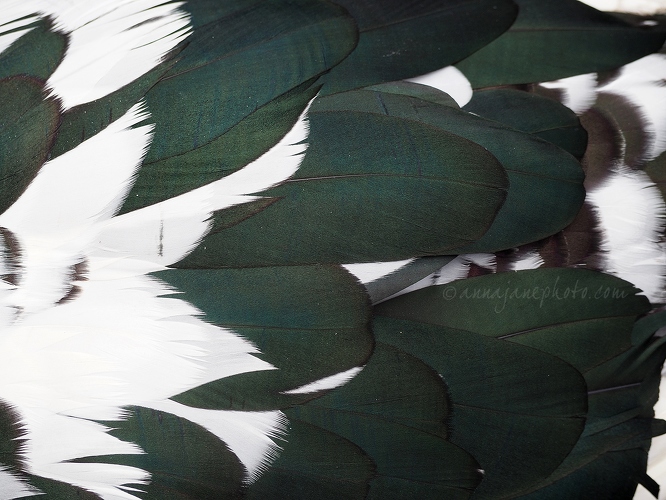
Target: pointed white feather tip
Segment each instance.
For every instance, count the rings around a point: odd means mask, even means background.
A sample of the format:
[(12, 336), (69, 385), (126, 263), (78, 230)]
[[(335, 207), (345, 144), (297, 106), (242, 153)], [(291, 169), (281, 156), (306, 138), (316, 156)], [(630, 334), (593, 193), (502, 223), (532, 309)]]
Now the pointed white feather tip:
[(163, 61), (164, 57), (190, 34), (189, 16), (179, 8), (183, 3), (166, 3), (162, 0), (112, 1), (93, 2), (79, 0), (71, 2), (49, 3), (37, 2), (41, 13), (54, 16), (58, 28), (71, 35), (65, 57), (47, 83), (53, 94), (60, 98), (65, 109), (103, 97), (121, 88), (149, 71)]
[(210, 217), (214, 211), (259, 199), (251, 194), (265, 190), (287, 180), (297, 171), (303, 160), (307, 145), (306, 141), (309, 132), (308, 113), (314, 98), (308, 104), (295, 124), (280, 142), (259, 158), (238, 171), (210, 184), (157, 204), (134, 211), (112, 219), (100, 233), (97, 248), (91, 253), (91, 267), (110, 276), (115, 272), (125, 273), (131, 268), (143, 273), (158, 270), (181, 260), (198, 246), (211, 227)]
[(131, 127), (149, 117), (144, 104), (139, 102), (121, 117), (99, 133), (83, 142), (73, 149), (46, 163), (22, 195), (0, 218), (0, 225), (13, 231), (23, 239), (31, 236), (66, 241), (79, 236), (83, 228), (88, 228), (96, 222), (109, 218), (118, 210), (130, 187), (132, 180), (149, 146), (152, 136), (153, 124), (135, 128)]
[[(173, 321), (179, 330), (190, 328), (205, 332), (207, 336), (205, 342), (192, 342), (202, 350), (195, 356), (199, 362), (200, 371), (195, 380), (174, 392), (170, 396), (219, 379), (243, 373), (258, 371), (273, 370), (277, 368), (253, 355), (261, 352), (254, 345), (231, 330), (206, 323), (201, 319), (191, 316), (182, 316), (176, 315), (170, 318), (165, 318), (161, 321)], [(188, 304), (181, 301), (177, 301), (181, 303)]]
[(308, 394), (326, 390), (331, 390), (342, 386), (350, 381), (363, 370), (364, 367), (355, 367), (353, 368), (316, 381), (291, 390), (283, 391), (282, 394)]
[(287, 419), (280, 411), (252, 412), (212, 410), (200, 409), (182, 405), (170, 400), (158, 403), (151, 404), (151, 408), (173, 414), (186, 419), (203, 427), (221, 439), (238, 458), (247, 470), (247, 482), (254, 482), (279, 455), (280, 448), (273, 439), (283, 439), (287, 432)]
[(348, 264), (341, 266), (343, 267), (352, 274), (358, 278), (361, 283), (366, 284), (389, 275), (393, 273), (413, 261), (415, 259), (408, 259), (399, 261), (367, 263)]
[(216, 203), (216, 210), (230, 206), (225, 203), (227, 197), (232, 196), (255, 194), (268, 189), (284, 182), (294, 175), (302, 163), (308, 145), (306, 141), (309, 134), (309, 127), (308, 114), (315, 97), (310, 101), (288, 133), (274, 146), (260, 157), (243, 168), (211, 184), (216, 196), (223, 203)]
[(582, 2), (599, 10), (606, 11), (624, 12), (642, 15), (648, 15), (666, 12), (666, 3), (662, 0), (581, 0)]
[(666, 54), (652, 54), (622, 67), (619, 76), (599, 88), (599, 91), (620, 95), (631, 101), (638, 109), (645, 122), (646, 128), (652, 139), (646, 160), (651, 160), (666, 150), (666, 87), (664, 83), (666, 76)]
[(534, 251), (530, 251), (524, 255), (522, 255), (510, 264), (510, 270), (515, 271), (537, 269), (544, 264), (544, 260), (538, 252)]
[(144, 452), (134, 444), (122, 441), (108, 434), (109, 428), (93, 422), (54, 414), (48, 411), (30, 410), (22, 410), (28, 438), (25, 443), (24, 459), (30, 473), (58, 481), (62, 481), (91, 491), (106, 499), (115, 498), (129, 500), (136, 500), (136, 497), (120, 489), (121, 484), (146, 484), (150, 478), (148, 473), (135, 467), (96, 463), (76, 463), (67, 461), (76, 458), (109, 454), (139, 454)]
[(0, 25), (0, 54), (8, 48), (21, 37), (33, 29), (31, 26), (24, 29), (20, 29), (21, 27), (26, 26), (38, 20), (38, 17), (32, 16), (30, 17), (13, 21)]
[(0, 500), (11, 500), (21, 498), (29, 497), (42, 494), (38, 489), (30, 485), (21, 478), (16, 476), (7, 468), (0, 464)]
[(469, 81), (462, 72), (453, 66), (448, 66), (436, 71), (407, 80), (411, 82), (429, 86), (440, 90), (451, 96), (458, 104), (461, 108), (471, 100), (473, 92), (472, 87)]
[(605, 254), (607, 271), (632, 283), (643, 291), (652, 302), (662, 302), (664, 298), (664, 290), (666, 270), (666, 250), (660, 238), (665, 226), (666, 207), (660, 192), (644, 172), (638, 171), (621, 170), (615, 173), (601, 186), (588, 193), (588, 197), (595, 209), (600, 222), (600, 228), (602, 232), (602, 249)]
[(597, 85), (596, 74), (590, 73), (571, 77), (549, 82), (543, 82), (540, 85), (546, 88), (559, 90), (564, 92), (563, 99), (563, 104), (579, 115), (584, 113), (593, 106), (596, 100), (596, 89)]

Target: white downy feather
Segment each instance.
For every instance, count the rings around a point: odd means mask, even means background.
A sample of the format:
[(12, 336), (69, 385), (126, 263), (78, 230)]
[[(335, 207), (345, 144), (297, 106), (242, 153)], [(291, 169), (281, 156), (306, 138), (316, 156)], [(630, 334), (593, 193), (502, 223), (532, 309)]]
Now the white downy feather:
[(625, 97), (635, 105), (644, 121), (646, 128), (652, 139), (646, 160), (654, 159), (666, 149), (666, 87), (664, 83), (666, 76), (666, 55), (660, 54), (652, 54), (626, 65), (621, 68), (619, 76), (599, 87), (599, 92), (619, 95)]
[(666, 208), (660, 192), (644, 172), (625, 169), (618, 169), (604, 184), (590, 191), (587, 198), (595, 208), (599, 220), (602, 233), (602, 249), (605, 255), (605, 267), (606, 271), (632, 283), (642, 290), (653, 303), (664, 302), (664, 296), (666, 268), (666, 249), (661, 237), (665, 226)]
[(597, 83), (596, 74), (590, 73), (543, 83), (539, 84), (545, 88), (559, 90), (563, 92), (563, 104), (579, 115), (584, 113), (592, 107), (596, 101), (597, 91)]
[(462, 72), (453, 66), (448, 66), (430, 73), (409, 79), (407, 81), (429, 86), (440, 90), (450, 95), (458, 104), (461, 108), (471, 100), (473, 92), (471, 85), (469, 81)]
[(536, 269), (540, 267), (544, 264), (544, 261), (537, 251), (532, 251), (521, 256), (510, 264), (510, 269), (513, 271)]

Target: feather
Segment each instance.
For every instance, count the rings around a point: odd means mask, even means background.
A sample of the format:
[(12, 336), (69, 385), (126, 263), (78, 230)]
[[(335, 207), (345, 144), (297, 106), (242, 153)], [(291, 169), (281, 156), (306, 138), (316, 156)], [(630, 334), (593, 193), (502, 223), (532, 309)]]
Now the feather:
[(22, 36), (29, 32), (33, 28), (29, 25), (35, 22), (38, 18), (29, 16), (12, 21), (3, 22), (0, 28), (2, 32), (0, 35), (0, 53), (2, 53)]
[(263, 191), (288, 179), (297, 171), (303, 159), (303, 154), (307, 148), (308, 123), (307, 118), (309, 104), (290, 131), (272, 148), (255, 161), (238, 171), (210, 184), (157, 204), (115, 217), (107, 222), (99, 233), (97, 247), (91, 253), (91, 266), (98, 266), (108, 272), (122, 272), (122, 268), (128, 265), (128, 271), (145, 273), (162, 269), (181, 260), (197, 247), (211, 228), (211, 218), (214, 212), (260, 199), (252, 194)]
[(8, 0), (0, 18), (0, 498), (139, 500), (166, 498), (389, 498), (631, 498), (639, 487), (655, 495), (666, 478), (659, 443), (647, 458), (653, 438), (666, 432), (659, 389), (666, 351), (664, 201), (662, 192), (664, 56), (658, 53), (666, 38), (661, 19), (609, 15), (571, 0), (449, 0), (445, 2), (269, 0), (163, 2), (152, 0)]
[(472, 98), (473, 92), (471, 85), (462, 73), (453, 66), (448, 66), (440, 70), (406, 80), (412, 82), (430, 86), (438, 89), (450, 95), (457, 103), (461, 107), (465, 106)]
[(607, 262), (604, 267), (610, 272), (635, 284), (643, 290), (653, 303), (663, 303), (664, 279), (666, 272), (666, 249), (661, 241), (666, 213), (666, 207), (660, 193), (643, 172), (620, 171), (600, 187), (591, 191), (588, 196), (599, 216), (603, 235), (602, 246)]
[(336, 374), (288, 391), (284, 391), (285, 394), (307, 394), (334, 389), (345, 384), (354, 378), (364, 367), (356, 367), (346, 371)]
[(590, 108), (596, 100), (596, 91), (597, 83), (595, 74), (583, 74), (549, 82), (544, 82), (539, 85), (548, 89), (555, 89), (564, 92), (562, 99), (563, 104), (564, 104), (577, 114), (582, 114)]

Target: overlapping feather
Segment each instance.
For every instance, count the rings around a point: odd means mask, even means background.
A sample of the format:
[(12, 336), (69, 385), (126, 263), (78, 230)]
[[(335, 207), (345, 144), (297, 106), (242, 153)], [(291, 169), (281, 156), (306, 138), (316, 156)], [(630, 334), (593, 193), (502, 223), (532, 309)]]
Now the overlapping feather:
[[(39, 495), (112, 499), (161, 498), (176, 491), (185, 498), (313, 498), (442, 498), (538, 498), (604, 491), (628, 498), (639, 483), (656, 490), (644, 469), (651, 436), (663, 431), (652, 415), (664, 342), (652, 336), (664, 321), (625, 279), (658, 304), (664, 294), (663, 198), (641, 168), (664, 152), (659, 101), (662, 55), (631, 61), (656, 50), (666, 36), (651, 24), (639, 28), (568, 1), (560, 13), (548, 2), (493, 0), (405, 3), (396, 1), (192, 2), (112, 1), (96, 2), (6, 2), (0, 33), (0, 62), (30, 36), (58, 38), (51, 54), (32, 52), (35, 69), (8, 57), (5, 68), (22, 68), (0, 80), (7, 92), (28, 95), (26, 111), (0, 99), (3, 110), (45, 117), (45, 134), (14, 126), (24, 148), (4, 142), (12, 185), (3, 189), (0, 334), (0, 418), (6, 437), (0, 461), (0, 499)], [(590, 27), (590, 50), (566, 54), (572, 64), (548, 67), (529, 61), (537, 52), (521, 39), (525, 27), (545, 41), (552, 25), (565, 45)], [(551, 93), (580, 115), (589, 132), (585, 205), (579, 163), (586, 137), (577, 117), (542, 96)], [(624, 37), (627, 51), (613, 56), (606, 48)], [(547, 266), (588, 267), (603, 272), (537, 269)], [(478, 92), (471, 87), (510, 84), (515, 87)], [(594, 72), (619, 68), (617, 74), (597, 77)], [(594, 300), (570, 298), (584, 289)], [(618, 479), (601, 486), (606, 473)], [(539, 80), (570, 77), (538, 86)]]

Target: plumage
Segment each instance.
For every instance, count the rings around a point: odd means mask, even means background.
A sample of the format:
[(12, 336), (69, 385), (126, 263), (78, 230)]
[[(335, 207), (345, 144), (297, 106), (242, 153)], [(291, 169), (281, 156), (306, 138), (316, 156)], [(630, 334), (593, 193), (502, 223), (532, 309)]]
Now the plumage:
[(409, 2), (394, 0), (259, 0), (169, 2), (150, 0), (5, 0), (0, 21), (0, 499), (31, 498), (105, 500), (450, 498), (454, 499), (643, 498), (664, 484), (664, 398), (658, 398), (665, 344), (664, 152), (666, 148), (664, 20), (640, 2), (611, 6), (626, 13), (633, 6), (640, 15), (604, 13), (574, 0), (453, 0)]

